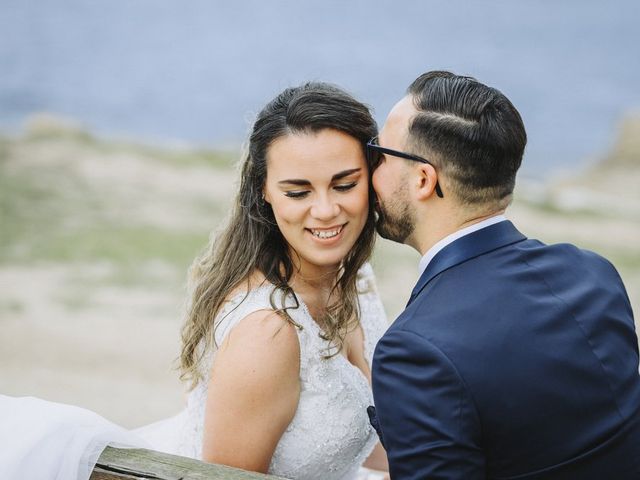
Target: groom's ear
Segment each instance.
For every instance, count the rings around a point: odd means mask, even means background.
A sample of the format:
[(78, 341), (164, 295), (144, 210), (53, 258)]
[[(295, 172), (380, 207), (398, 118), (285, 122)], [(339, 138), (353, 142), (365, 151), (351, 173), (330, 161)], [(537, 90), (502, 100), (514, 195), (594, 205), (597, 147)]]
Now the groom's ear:
[(416, 198), (421, 201), (426, 200), (437, 193), (435, 190), (438, 179), (437, 173), (433, 166), (429, 164), (419, 164), (415, 166), (416, 170), (415, 185)]

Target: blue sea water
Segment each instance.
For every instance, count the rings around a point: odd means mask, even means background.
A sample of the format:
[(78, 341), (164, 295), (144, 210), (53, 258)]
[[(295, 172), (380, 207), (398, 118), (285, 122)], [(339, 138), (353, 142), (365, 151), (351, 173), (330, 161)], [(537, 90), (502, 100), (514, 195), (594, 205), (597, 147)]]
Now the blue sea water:
[(640, 108), (640, 3), (635, 0), (602, 1), (586, 0), (499, 0), (476, 2), (457, 0), (326, 0), (322, 1), (246, 0), (224, 1), (200, 0), (0, 0), (0, 130), (15, 131), (32, 112), (46, 111), (72, 117), (99, 133), (158, 141), (177, 140), (212, 146), (233, 147), (242, 143), (255, 112), (282, 88), (311, 79), (337, 82), (373, 107), (379, 123), (415, 76), (430, 69), (446, 69), (473, 76), (504, 91), (522, 113), (530, 137), (523, 169), (536, 177), (559, 169), (571, 169), (602, 154), (614, 140), (615, 130), (623, 116)]

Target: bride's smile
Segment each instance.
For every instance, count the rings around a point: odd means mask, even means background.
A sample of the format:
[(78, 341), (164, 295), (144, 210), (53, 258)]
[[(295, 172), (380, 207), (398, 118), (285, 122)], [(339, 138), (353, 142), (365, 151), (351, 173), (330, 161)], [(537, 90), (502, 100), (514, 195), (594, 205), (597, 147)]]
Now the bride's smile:
[(316, 132), (293, 133), (279, 138), (269, 147), (267, 159), (267, 177), (264, 190), (265, 200), (271, 205), (276, 222), (289, 247), (300, 259), (300, 268), (308, 274), (337, 267), (357, 241), (367, 219), (369, 199), (368, 192), (369, 187), (367, 166), (362, 146), (355, 138), (337, 130), (326, 128)]
[(327, 240), (336, 239), (342, 232), (346, 223), (345, 224), (327, 228), (308, 228), (307, 230), (316, 238), (322, 240)]

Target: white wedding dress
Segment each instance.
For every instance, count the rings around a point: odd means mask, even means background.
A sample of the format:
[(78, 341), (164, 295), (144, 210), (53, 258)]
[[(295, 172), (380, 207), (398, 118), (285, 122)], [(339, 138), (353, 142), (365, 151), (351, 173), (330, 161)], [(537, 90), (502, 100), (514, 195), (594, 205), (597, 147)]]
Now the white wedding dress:
[[(292, 319), (303, 328), (297, 329), (300, 346), (300, 397), (294, 417), (276, 447), (268, 473), (291, 479), (343, 480), (356, 478), (360, 467), (378, 441), (375, 432), (370, 425), (366, 409), (373, 401), (369, 383), (361, 371), (340, 354), (325, 359), (328, 343), (320, 337), (320, 330), (302, 301), (298, 307), (287, 310)], [(128, 432), (85, 410), (32, 399), (30, 408), (35, 409), (35, 418), (41, 418), (62, 408), (64, 422), (42, 422), (33, 429), (23, 427), (35, 423), (24, 418), (16, 420), (22, 424), (11, 438), (0, 431), (0, 479), (86, 479), (102, 448), (108, 443), (145, 447), (199, 459), (201, 455), (206, 397), (210, 371), (216, 354), (214, 350), (207, 355), (201, 365), (203, 380), (189, 394), (186, 408), (174, 417)], [(387, 327), (386, 315), (376, 292), (372, 269), (366, 264), (359, 273), (358, 286), (365, 355), (370, 367), (375, 345)], [(238, 295), (226, 303), (217, 317), (216, 344), (220, 345), (236, 324), (252, 312), (272, 308), (270, 298), (273, 286), (258, 287), (246, 295)], [(67, 470), (59, 476), (46, 475), (10, 476), (11, 472), (34, 462), (25, 455), (29, 445), (38, 447), (32, 454), (39, 455), (49, 450), (65, 457), (58, 462)], [(70, 453), (60, 448), (55, 436), (60, 435), (66, 425), (66, 437), (74, 436), (69, 431), (76, 430), (76, 449)], [(12, 402), (28, 400), (0, 396), (0, 423), (4, 431), (4, 419), (16, 416), (8, 412)], [(291, 307), (296, 304), (292, 296), (282, 300), (279, 293), (273, 297)], [(74, 425), (72, 409), (76, 409), (81, 427)], [(24, 415), (34, 415), (23, 405)], [(23, 438), (28, 446), (20, 449)]]
[[(363, 373), (341, 354), (325, 359), (328, 343), (320, 337), (320, 329), (300, 299), (300, 308), (287, 310), (292, 319), (303, 328), (297, 329), (300, 346), (300, 397), (295, 415), (276, 447), (269, 469), (269, 473), (291, 479), (322, 480), (354, 479), (359, 468), (376, 443), (377, 437), (369, 422), (366, 410), (373, 402), (370, 386)], [(211, 364), (215, 359), (215, 351), (203, 360), (201, 372), (204, 378), (189, 395), (186, 409), (177, 416), (140, 429), (136, 431), (159, 450), (200, 459), (202, 446), (205, 406)], [(366, 265), (359, 273), (358, 285), (362, 327), (365, 339), (364, 352), (370, 367), (375, 345), (388, 326), (382, 305), (376, 292), (371, 267)], [(271, 308), (270, 297), (274, 286), (266, 285), (250, 291), (248, 295), (240, 294), (226, 303), (217, 317), (216, 342), (219, 346), (235, 325), (252, 312)], [(291, 296), (283, 301), (288, 306), (296, 306), (295, 300)], [(275, 294), (274, 301), (280, 300), (280, 294)]]

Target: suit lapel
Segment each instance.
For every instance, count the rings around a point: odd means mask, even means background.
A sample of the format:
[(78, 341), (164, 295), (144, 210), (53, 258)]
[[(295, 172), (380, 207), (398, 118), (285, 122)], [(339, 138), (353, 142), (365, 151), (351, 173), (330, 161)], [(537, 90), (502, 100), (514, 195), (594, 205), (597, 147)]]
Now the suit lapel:
[(442, 249), (430, 262), (418, 281), (407, 304), (408, 307), (418, 295), (434, 277), (446, 270), (470, 259), (487, 253), (494, 250), (527, 239), (524, 235), (518, 231), (510, 221), (503, 221), (471, 233), (456, 240)]

